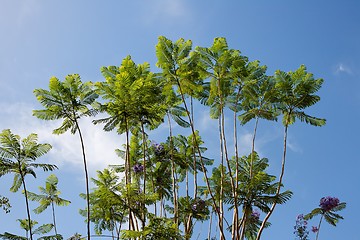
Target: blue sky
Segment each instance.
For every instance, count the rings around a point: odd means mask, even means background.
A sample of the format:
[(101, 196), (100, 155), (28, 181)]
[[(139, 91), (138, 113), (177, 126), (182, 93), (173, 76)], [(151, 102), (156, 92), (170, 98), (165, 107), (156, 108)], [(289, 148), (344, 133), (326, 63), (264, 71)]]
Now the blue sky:
[[(13, 132), (24, 137), (33, 132), (38, 133), (40, 141), (51, 143), (54, 149), (41, 160), (56, 163), (61, 169), (55, 172), (60, 180), (59, 186), (64, 197), (74, 202), (68, 207), (58, 208), (58, 230), (67, 237), (76, 232), (85, 233), (86, 227), (77, 210), (86, 204), (77, 194), (84, 191), (82, 160), (77, 136), (67, 134), (60, 136), (51, 135), (51, 131), (58, 123), (42, 122), (32, 117), (31, 111), (40, 107), (32, 93), (35, 88), (47, 88), (50, 76), (55, 76), (62, 80), (67, 74), (79, 73), (84, 81), (102, 81), (100, 66), (119, 65), (124, 57), (130, 54), (136, 63), (148, 61), (155, 71), (155, 46), (159, 35), (175, 40), (181, 37), (192, 40), (194, 46), (210, 46), (215, 37), (226, 37), (230, 48), (238, 49), (251, 60), (260, 60), (262, 64), (267, 65), (269, 76), (277, 69), (288, 71), (297, 69), (303, 63), (315, 77), (325, 79), (323, 87), (320, 91), (321, 101), (308, 111), (312, 114), (327, 119), (327, 126), (316, 128), (299, 123), (289, 128), (289, 147), (287, 167), (285, 175), (285, 187), (294, 191), (294, 196), (286, 205), (278, 207), (276, 212), (270, 220), (273, 226), (265, 232), (263, 239), (293, 239), (293, 227), (297, 213), (305, 213), (318, 206), (319, 199), (324, 196), (336, 196), (349, 205), (342, 213), (345, 219), (335, 228), (324, 224), (320, 234), (320, 239), (357, 239), (360, 189), (358, 170), (360, 165), (358, 136), (360, 132), (359, 126), (360, 108), (359, 80), (360, 74), (360, 4), (357, 0), (339, 1), (310, 0), (298, 1), (263, 0), (255, 1), (174, 0), (100, 1), (80, 1), (2, 0), (0, 10), (0, 124), (0, 130), (10, 128)], [(124, 142), (124, 137), (111, 133), (103, 133), (100, 127), (95, 127), (88, 121), (83, 121), (91, 174), (94, 177), (96, 169), (103, 169), (107, 164), (120, 162), (113, 150)], [(258, 149), (262, 157), (270, 158), (272, 174), (278, 175), (281, 154), (282, 129), (280, 123), (260, 123)], [(21, 193), (8, 193), (11, 176), (0, 178), (0, 194), (10, 197), (13, 206), (11, 214), (0, 213), (0, 233), (7, 231), (21, 234), (15, 219), (25, 217), (25, 204)], [(248, 149), (252, 125), (239, 130), (243, 150)], [(216, 124), (199, 111), (201, 119), (200, 131), (207, 132)], [(36, 191), (48, 174), (39, 174), (38, 180), (28, 179), (31, 191)], [(218, 146), (207, 133), (204, 137), (207, 147)], [(41, 223), (50, 222), (50, 215), (38, 216), (32, 216)], [(207, 231), (207, 225), (198, 226), (196, 231)], [(208, 151), (209, 155), (216, 158), (217, 151)], [(163, 133), (167, 130), (159, 129), (157, 133)]]

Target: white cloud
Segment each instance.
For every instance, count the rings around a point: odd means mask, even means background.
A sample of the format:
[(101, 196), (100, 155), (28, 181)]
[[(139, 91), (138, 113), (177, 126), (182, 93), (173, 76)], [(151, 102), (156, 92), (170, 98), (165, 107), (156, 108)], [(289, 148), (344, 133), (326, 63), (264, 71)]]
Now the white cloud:
[(182, 22), (183, 20), (188, 18), (190, 11), (190, 10), (183, 0), (155, 0), (153, 1), (149, 1), (147, 5), (146, 3), (144, 6), (145, 15), (144, 13), (144, 20), (148, 23), (152, 22), (151, 23), (159, 21), (172, 22), (173, 20), (177, 20), (182, 19)]
[[(43, 157), (42, 161), (54, 163), (63, 171), (76, 171), (83, 170), (83, 162), (81, 146), (78, 134), (73, 135), (69, 133), (58, 135), (52, 134), (52, 130), (60, 126), (61, 121), (46, 121), (40, 120), (32, 116), (32, 111), (34, 107), (28, 104), (22, 103), (14, 104), (0, 104), (4, 116), (1, 116), (0, 125), (3, 129), (11, 129), (12, 133), (20, 135), (23, 139), (31, 133), (38, 133), (39, 143), (48, 143), (53, 146), (52, 150), (45, 156)], [(80, 127), (84, 138), (86, 154), (89, 171), (91, 176), (95, 176), (96, 170), (101, 170), (111, 164), (120, 164), (124, 162), (115, 154), (115, 148), (121, 148), (125, 141), (124, 136), (118, 135), (114, 132), (104, 132), (101, 125), (95, 126), (91, 123), (91, 119), (83, 119), (80, 123)]]
[(351, 74), (353, 73), (350, 67), (344, 64), (344, 63), (340, 63), (336, 65), (335, 70), (335, 74), (339, 74), (344, 73), (352, 75)]

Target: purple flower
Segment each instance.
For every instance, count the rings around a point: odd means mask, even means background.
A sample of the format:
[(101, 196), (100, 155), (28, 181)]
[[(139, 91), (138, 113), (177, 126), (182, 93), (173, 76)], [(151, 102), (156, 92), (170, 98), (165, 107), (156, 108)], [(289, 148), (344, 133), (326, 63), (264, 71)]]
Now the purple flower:
[(319, 206), (320, 206), (322, 210), (326, 211), (330, 211), (334, 208), (338, 206), (340, 202), (338, 198), (334, 197), (326, 196), (328, 197), (325, 197), (321, 198)]
[(319, 231), (319, 228), (315, 226), (312, 226), (312, 232), (315, 233)]
[(139, 164), (137, 164), (133, 166), (133, 170), (136, 174), (144, 171), (144, 169), (143, 165)]
[(206, 205), (205, 201), (201, 199), (196, 199), (198, 200), (195, 200), (191, 207), (193, 211), (197, 212), (201, 212), (202, 211), (205, 209)]
[(153, 143), (152, 145), (154, 149), (155, 155), (156, 155), (158, 156), (163, 154), (164, 152), (164, 146), (161, 144)]
[(295, 239), (303, 240), (307, 240), (308, 238), (309, 231), (307, 229), (307, 222), (308, 221), (304, 220), (304, 216), (303, 214), (299, 214), (296, 219), (296, 223), (294, 227), (294, 233), (297, 238)]
[(260, 217), (260, 212), (256, 210), (255, 210), (251, 213), (251, 217), (256, 221), (258, 221)]

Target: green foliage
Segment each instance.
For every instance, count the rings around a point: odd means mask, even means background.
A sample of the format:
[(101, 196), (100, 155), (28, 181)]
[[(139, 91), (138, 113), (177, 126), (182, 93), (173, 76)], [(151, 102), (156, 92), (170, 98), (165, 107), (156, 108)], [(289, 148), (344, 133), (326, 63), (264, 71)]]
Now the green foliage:
[(89, 107), (95, 100), (98, 96), (92, 89), (92, 83), (88, 82), (84, 83), (83, 84), (78, 74), (73, 74), (65, 77), (65, 80), (62, 82), (55, 77), (51, 77), (49, 84), (49, 90), (39, 89), (35, 89), (34, 93), (38, 101), (42, 104), (45, 109), (41, 110), (34, 110), (32, 115), (44, 120), (50, 120), (63, 119), (61, 126), (53, 131), (54, 134), (62, 134), (69, 130), (73, 135), (79, 130), (77, 123), (78, 119), (84, 116), (95, 116), (97, 111)]
[(130, 56), (124, 58), (119, 67), (114, 66), (102, 67), (101, 71), (106, 81), (95, 83), (96, 91), (106, 102), (99, 106), (100, 111), (106, 111), (109, 117), (93, 121), (95, 124), (104, 123), (104, 131), (110, 131), (116, 128), (119, 134), (126, 132), (134, 127), (138, 127), (140, 123), (146, 123), (150, 128), (154, 128), (161, 123), (166, 110), (159, 104), (161, 97), (161, 90), (157, 82), (154, 74), (150, 72), (150, 67), (148, 63), (136, 65), (133, 61)]
[(3, 196), (0, 196), (0, 207), (2, 207), (5, 212), (5, 213), (9, 213), (10, 211), (11, 206), (8, 198)]
[(121, 239), (133, 239), (154, 240), (164, 239), (175, 240), (180, 240), (184, 239), (181, 235), (176, 225), (171, 219), (156, 217), (151, 217), (147, 226), (146, 225), (142, 231), (137, 231), (123, 230), (121, 235)]
[[(285, 204), (292, 196), (291, 190), (281, 191), (286, 157), (287, 128), (298, 120), (317, 126), (324, 126), (326, 120), (309, 115), (304, 111), (318, 102), (320, 98), (317, 94), (323, 83), (323, 79), (315, 79), (303, 65), (295, 71), (284, 72), (278, 69), (271, 77), (266, 72), (268, 67), (260, 65), (259, 61), (250, 61), (237, 50), (230, 48), (225, 38), (215, 38), (211, 47), (196, 47), (192, 51), (192, 42), (181, 38), (174, 42), (161, 35), (156, 46), (157, 66), (161, 69), (160, 73), (151, 72), (149, 63), (136, 64), (130, 56), (125, 57), (119, 66), (102, 67), (101, 72), (106, 81), (93, 83), (89, 82), (83, 83), (78, 74), (67, 75), (63, 82), (55, 77), (50, 78), (49, 90), (35, 89), (34, 94), (45, 109), (33, 111), (33, 115), (44, 120), (62, 119), (62, 124), (52, 132), (58, 135), (70, 130), (72, 134), (79, 133), (82, 146), (88, 193), (80, 196), (87, 199), (88, 207), (79, 214), (87, 216), (88, 232), (86, 238), (90, 239), (90, 221), (99, 236), (108, 231), (114, 239), (191, 239), (195, 223), (209, 220), (212, 224), (212, 214), (216, 213), (220, 240), (225, 238), (223, 230), (227, 228), (235, 239), (259, 240), (263, 228), (271, 226), (267, 221), (277, 204)], [(0, 135), (0, 176), (14, 172), (14, 180), (10, 190), (16, 192), (23, 186), (25, 198), (41, 203), (33, 212), (40, 213), (53, 204), (64, 206), (71, 202), (61, 198), (57, 188), (58, 178), (51, 174), (47, 179), (44, 187), (39, 188), (40, 194), (28, 192), (25, 187), (25, 176), (29, 174), (36, 177), (36, 167), (48, 171), (56, 169), (56, 165), (35, 163), (36, 159), (47, 153), (52, 147), (48, 144), (37, 144), (37, 134), (32, 134), (23, 140), (6, 129)], [(104, 114), (102, 118), (93, 120), (93, 124), (104, 124), (104, 131), (116, 130), (120, 134), (126, 133), (126, 141), (123, 150), (115, 150), (125, 162), (97, 172), (97, 178), (93, 178), (94, 188), (89, 192), (85, 152), (78, 120), (84, 116), (94, 117), (99, 111)], [(255, 151), (255, 138), (259, 119), (276, 121), (281, 114), (285, 128), (283, 161), (279, 179), (268, 173), (269, 163), (268, 158), (260, 158)], [(207, 107), (211, 118), (219, 120), (220, 158), (214, 160), (203, 156), (207, 149), (203, 140), (194, 126), (194, 98)], [(243, 126), (255, 119), (255, 124), (251, 155), (239, 157), (236, 143), (234, 158), (230, 157), (226, 134), (231, 131), (226, 120), (229, 108), (234, 114), (234, 132), (238, 119)], [(21, 221), (22, 227), (32, 235), (45, 235), (54, 227), (56, 235), (42, 236), (38, 239), (63, 239), (56, 231), (55, 214), (53, 209), (54, 224), (45, 224), (31, 231), (35, 222), (30, 219)], [(342, 217), (336, 213), (346, 207), (344, 202), (329, 211), (317, 208), (306, 216), (308, 220), (319, 215), (334, 227)], [(159, 127), (165, 118), (168, 122), (169, 135), (164, 142), (157, 144), (151, 141), (149, 132)], [(180, 130), (172, 125), (173, 120), (180, 127), (191, 127), (191, 134), (187, 136), (173, 132)], [(0, 239), (29, 239), (5, 232)], [(6, 198), (1, 197), (0, 205), (7, 212), (10, 206)], [(206, 186), (198, 186), (198, 175), (203, 173)], [(232, 225), (227, 219), (233, 213)], [(69, 239), (81, 239), (79, 234)], [(195, 191), (192, 197), (189, 189)], [(260, 214), (266, 214), (263, 221)], [(186, 106), (190, 101), (191, 109)], [(125, 223), (130, 225), (124, 230)], [(207, 167), (213, 167), (209, 173)], [(238, 140), (235, 133), (234, 142)]]
[(278, 102), (277, 106), (284, 116), (282, 121), (284, 125), (290, 125), (294, 123), (296, 118), (300, 120), (300, 121), (308, 123), (315, 126), (322, 126), (326, 124), (326, 120), (308, 115), (302, 110), (309, 107), (320, 101), (320, 97), (315, 94), (321, 87), (324, 79), (314, 79), (312, 74), (307, 72), (305, 65), (301, 65), (297, 70), (293, 72), (291, 71), (287, 73), (279, 70), (275, 72), (274, 77), (276, 83), (275, 86), (278, 92)]

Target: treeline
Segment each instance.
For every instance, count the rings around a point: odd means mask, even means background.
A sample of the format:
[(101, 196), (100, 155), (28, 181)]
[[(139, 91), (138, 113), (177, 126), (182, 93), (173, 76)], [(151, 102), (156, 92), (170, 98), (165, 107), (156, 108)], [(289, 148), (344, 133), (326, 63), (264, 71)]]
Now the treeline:
[[(306, 110), (321, 100), (317, 93), (324, 79), (315, 79), (303, 65), (294, 71), (286, 72), (278, 70), (272, 75), (268, 75), (266, 66), (262, 66), (259, 61), (251, 61), (238, 50), (229, 48), (225, 38), (216, 38), (211, 47), (193, 47), (190, 40), (179, 39), (175, 42), (160, 36), (156, 49), (158, 72), (151, 72), (149, 63), (137, 64), (128, 55), (119, 66), (101, 67), (104, 82), (82, 82), (78, 74), (67, 75), (63, 81), (55, 77), (50, 78), (49, 89), (35, 89), (34, 94), (44, 108), (32, 111), (35, 117), (45, 120), (62, 119), (62, 124), (52, 132), (60, 135), (68, 131), (78, 136), (81, 143), (81, 154), (83, 159), (86, 193), (81, 195), (87, 202), (86, 208), (79, 212), (87, 219), (86, 237), (75, 235), (69, 239), (92, 239), (91, 221), (95, 234), (114, 239), (191, 239), (196, 225), (205, 221), (209, 223), (207, 239), (260, 239), (265, 228), (270, 227), (269, 219), (278, 205), (286, 203), (294, 193), (284, 189), (283, 177), (285, 173), (288, 131), (297, 120), (315, 126), (325, 126), (325, 119), (309, 115)], [(1, 239), (32, 239), (38, 233), (41, 239), (64, 239), (56, 230), (55, 205), (68, 205), (70, 201), (60, 198), (55, 175), (50, 175), (44, 187), (40, 188), (41, 195), (27, 191), (25, 177), (30, 174), (36, 177), (35, 168), (50, 171), (56, 169), (56, 165), (36, 163), (36, 159), (51, 150), (50, 144), (38, 144), (35, 133), (23, 139), (5, 129), (0, 136), (0, 176), (14, 173), (14, 183), (10, 190), (15, 192), (22, 188), (26, 199), (27, 218), (19, 221), (28, 234), (25, 238), (6, 232), (0, 235)], [(126, 144), (115, 151), (125, 162), (97, 172), (97, 178), (89, 179), (87, 167), (86, 149), (79, 120), (84, 117), (92, 117), (94, 124), (102, 124), (104, 131), (115, 131), (126, 136)], [(284, 130), (281, 165), (278, 177), (268, 173), (269, 161), (255, 151), (257, 131), (261, 121), (276, 121), (280, 118)], [(313, 228), (317, 239), (323, 218), (334, 226), (342, 217), (335, 213), (347, 205), (332, 197), (321, 199), (320, 206), (304, 216), (300, 215), (296, 223), (294, 235), (299, 239), (308, 239), (309, 232), (304, 221), (320, 214), (320, 224)], [(203, 139), (195, 126), (198, 119), (193, 107), (198, 102), (210, 111), (210, 118), (218, 120), (218, 128), (208, 130), (218, 132), (219, 156), (207, 156), (205, 144), (215, 139)], [(40, 213), (51, 205), (53, 223), (34, 228), (36, 222), (31, 219), (28, 200), (39, 201), (40, 205), (33, 212)], [(245, 155), (238, 150), (238, 128), (249, 123), (254, 124), (250, 154)], [(151, 140), (151, 131), (165, 124), (169, 130), (162, 143)], [(175, 125), (190, 129), (188, 137), (175, 132)], [(2, 197), (0, 204), (8, 212), (11, 206), (6, 197)], [(90, 192), (89, 181), (94, 182), (95, 188)], [(46, 235), (53, 230), (55, 235)], [(103, 118), (96, 118), (99, 112)], [(212, 230), (215, 224), (217, 231)]]

